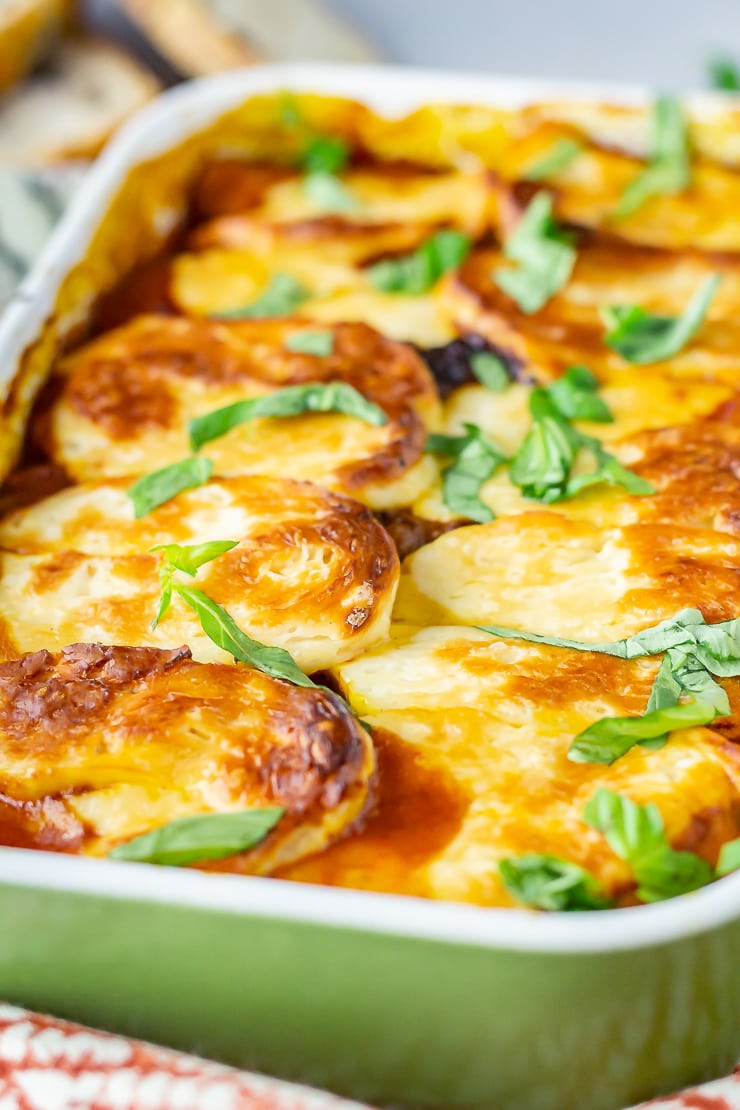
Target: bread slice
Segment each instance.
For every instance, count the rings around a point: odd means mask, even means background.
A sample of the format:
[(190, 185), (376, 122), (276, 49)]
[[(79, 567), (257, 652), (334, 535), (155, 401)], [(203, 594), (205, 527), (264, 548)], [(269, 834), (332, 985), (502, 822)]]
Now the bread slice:
[(0, 93), (23, 78), (42, 57), (54, 41), (66, 11), (70, 6), (69, 0), (0, 0)]
[(149, 73), (116, 46), (92, 37), (82, 36), (67, 39), (54, 54), (47, 69), (8, 96), (0, 106), (0, 165), (41, 166), (95, 155), (113, 132), (127, 117), (157, 93), (159, 85)]
[(375, 60), (378, 56), (362, 36), (314, 0), (156, 0), (120, 0), (120, 7), (157, 50), (184, 76), (196, 76), (250, 64), (263, 60), (328, 60), (362, 62)]

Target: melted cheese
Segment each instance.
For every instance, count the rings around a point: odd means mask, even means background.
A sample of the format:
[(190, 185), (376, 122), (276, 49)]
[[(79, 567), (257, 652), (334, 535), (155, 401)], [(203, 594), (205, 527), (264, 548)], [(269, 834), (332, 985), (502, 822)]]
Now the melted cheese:
[[(292, 877), (372, 889), (388, 889), (486, 905), (513, 904), (497, 874), (499, 859), (531, 852), (553, 853), (588, 868), (613, 895), (627, 894), (631, 886), (629, 870), (582, 820), (583, 808), (598, 786), (606, 786), (641, 802), (658, 804), (673, 842), (712, 856), (718, 840), (733, 832), (739, 770), (727, 744), (709, 730), (695, 729), (675, 733), (660, 752), (637, 747), (610, 767), (569, 762), (566, 755), (572, 736), (601, 716), (635, 714), (643, 709), (656, 667), (655, 661), (624, 661), (491, 638), (474, 630), (450, 627), (399, 631), (389, 643), (338, 669), (342, 690), (359, 713), (375, 727), (392, 731), (413, 755), (416, 774), (408, 779), (404, 802), (413, 814), (420, 804), (415, 792), (434, 788), (435, 773), (445, 773), (447, 794), (457, 799), (456, 821), (441, 832), (432, 819), (431, 837), (441, 834), (432, 858), (415, 848), (414, 838), (392, 828), (387, 837), (360, 836), (288, 872)], [(700, 830), (694, 823), (697, 813), (705, 815)]]
[(149, 627), (159, 599), (158, 556), (146, 552), (157, 543), (239, 539), (239, 545), (201, 568), (196, 581), (178, 573), (177, 580), (203, 590), (229, 611), (244, 631), (257, 640), (287, 649), (306, 671), (318, 670), (376, 643), (386, 636), (398, 578), (398, 560), (390, 538), (363, 507), (306, 484), (248, 478), (217, 482), (183, 494), (136, 522), (123, 484), (73, 487), (5, 519), (0, 543), (24, 553), (0, 555), (0, 606), (4, 623), (3, 657), (88, 639), (105, 643), (170, 647), (188, 643), (197, 659), (222, 662), (230, 658), (205, 635), (196, 616), (178, 598), (156, 629)]
[(144, 316), (90, 344), (69, 359), (60, 396), (51, 413), (49, 437), (52, 454), (78, 481), (126, 474), (138, 475), (176, 462), (189, 454), (187, 425), (191, 419), (233, 403), (290, 385), (337, 380), (349, 383), (384, 410), (389, 420), (383, 427), (333, 412), (251, 421), (208, 443), (204, 451), (219, 476), (255, 473), (306, 479), (353, 494), (380, 509), (412, 500), (435, 478), (434, 462), (422, 454), (427, 425), (436, 425), (439, 409), (433, 383), (421, 359), (407, 347), (388, 340), (360, 324), (334, 327), (334, 352), (324, 357), (287, 352), (283, 342), (302, 327), (298, 321), (243, 321), (228, 324)]
[(740, 563), (740, 539), (714, 532), (669, 525), (641, 525), (601, 530), (587, 523), (569, 520), (554, 512), (541, 511), (503, 518), (490, 524), (466, 527), (450, 532), (412, 554), (404, 563), (394, 619), (416, 625), (433, 624), (501, 625), (533, 632), (595, 642), (618, 639), (668, 618), (686, 606), (700, 608), (710, 622), (736, 616)]
[(76, 644), (55, 657), (44, 651), (0, 666), (0, 816), (24, 844), (104, 855), (117, 844), (180, 817), (277, 805), (286, 810), (278, 826), (257, 848), (230, 859), (231, 868), (259, 875), (325, 846), (347, 829), (364, 805), (375, 760), (367, 736), (343, 707), (322, 691), (291, 686), (246, 667), (194, 663), (185, 648), (170, 652)]

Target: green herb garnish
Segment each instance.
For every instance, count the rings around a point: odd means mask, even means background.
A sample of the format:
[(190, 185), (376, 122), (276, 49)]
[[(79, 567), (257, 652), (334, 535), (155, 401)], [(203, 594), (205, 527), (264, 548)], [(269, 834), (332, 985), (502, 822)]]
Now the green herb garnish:
[(342, 182), (339, 177), (327, 172), (312, 172), (305, 177), (303, 185), (304, 191), (311, 204), (318, 208), (331, 212), (347, 212), (359, 208), (358, 202), (347, 187)]
[(448, 229), (437, 232), (411, 254), (378, 262), (367, 269), (366, 273), (371, 284), (381, 292), (420, 295), (430, 290), (444, 274), (459, 267), (469, 252), (471, 243), (468, 236), (456, 230)]
[(539, 192), (531, 201), (512, 234), (505, 241), (503, 251), (505, 256), (518, 264), (518, 269), (496, 269), (492, 276), (497, 285), (512, 298), (523, 312), (531, 314), (539, 310), (569, 279), (576, 260), (576, 251), (569, 236), (560, 230), (552, 215), (552, 197), (546, 192)]
[(290, 315), (311, 295), (302, 284), (289, 274), (278, 272), (272, 276), (267, 287), (259, 297), (248, 305), (225, 310), (211, 315), (215, 319), (240, 319), (278, 317)]
[(470, 355), (468, 361), (471, 371), (477, 380), (488, 390), (495, 393), (502, 393), (510, 386), (511, 382), (504, 361), (498, 356), (492, 352), (486, 351), (476, 351)]
[(212, 541), (195, 545), (182, 545), (175, 543), (157, 545), (149, 549), (152, 553), (164, 553), (159, 565), (160, 598), (157, 611), (151, 625), (152, 629), (156, 627), (169, 609), (172, 600), (173, 580), (174, 571), (180, 571), (194, 578), (200, 567), (237, 546), (239, 541), (223, 540), (225, 541)]
[(701, 326), (721, 279), (719, 274), (713, 274), (700, 286), (683, 313), (678, 317), (649, 314), (642, 306), (632, 305), (611, 307), (602, 310), (602, 316), (609, 330), (605, 338), (606, 344), (628, 361), (637, 364), (649, 364), (665, 360), (677, 354), (689, 341)]
[(720, 851), (716, 871), (718, 878), (740, 869), (740, 837), (732, 841), (724, 843)]
[(715, 878), (714, 870), (704, 859), (690, 852), (674, 851), (667, 839), (660, 810), (654, 804), (640, 805), (608, 789), (600, 788), (584, 808), (584, 819), (587, 824), (604, 835), (615, 854), (628, 863), (638, 885), (637, 894), (643, 902), (654, 902), (692, 891), (704, 886)]
[(317, 135), (308, 140), (300, 156), (300, 164), (305, 173), (310, 174), (314, 173), (339, 174), (346, 168), (350, 153), (350, 148), (347, 142), (338, 136), (324, 135)]
[(558, 911), (598, 910), (611, 907), (612, 902), (603, 895), (597, 882), (587, 871), (575, 864), (551, 855), (529, 854), (502, 860), (499, 864), (499, 874), (507, 890), (523, 903), (543, 910)]
[(307, 329), (291, 333), (286, 339), (284, 346), (289, 352), (310, 354), (319, 357), (325, 357), (333, 353), (334, 341), (334, 333), (327, 329)]
[(285, 811), (280, 807), (266, 807), (235, 812), (213, 813), (180, 818), (118, 846), (109, 853), (111, 859), (175, 866), (185, 866), (207, 860), (215, 860), (238, 854), (258, 845), (279, 822)]
[[(478, 626), (487, 634), (581, 651), (591, 651), (627, 659), (666, 653), (652, 688), (645, 714), (631, 718), (603, 718), (576, 736), (567, 755), (572, 761), (611, 764), (638, 743), (648, 747), (661, 747), (668, 732), (674, 729), (707, 725), (717, 718), (729, 715), (730, 706), (725, 692), (712, 676), (729, 677), (740, 675), (740, 620), (736, 619), (709, 625), (698, 610), (685, 609), (669, 620), (619, 641), (591, 644), (584, 642), (523, 632), (498, 626)], [(690, 699), (680, 703), (681, 696)]]
[(380, 407), (369, 401), (349, 383), (335, 381), (327, 383), (311, 383), (286, 387), (277, 391), (234, 403), (191, 420), (188, 426), (191, 448), (196, 452), (206, 443), (222, 436), (232, 429), (252, 419), (291, 417), (309, 412), (335, 412), (350, 416), (376, 426), (384, 426), (388, 421), (388, 417)]
[(734, 92), (740, 91), (740, 67), (731, 58), (719, 57), (712, 60), (709, 64), (709, 75), (711, 88), (721, 91)]
[(619, 220), (632, 215), (648, 200), (659, 195), (679, 193), (689, 185), (691, 176), (688, 131), (681, 103), (675, 98), (663, 95), (654, 102), (652, 113), (652, 147), (646, 168), (634, 178), (626, 188), (612, 214), (612, 219)]
[(539, 181), (558, 174), (565, 169), (579, 156), (583, 149), (582, 144), (572, 138), (563, 138), (558, 140), (547, 150), (530, 164), (522, 173), (523, 179), (531, 181)]
[(473, 424), (464, 424), (465, 434), (460, 436), (451, 436), (435, 434), (429, 436), (425, 449), (429, 452), (449, 456), (455, 460), (444, 470), (442, 479), (443, 499), (445, 504), (452, 512), (479, 523), (485, 523), (494, 519), (495, 514), (480, 498), (481, 487), (505, 460), (504, 456), (490, 443), (480, 428)]
[(145, 516), (159, 506), (171, 500), (181, 492), (203, 485), (210, 479), (213, 469), (213, 461), (204, 457), (189, 457), (140, 478), (126, 493), (133, 503), (135, 519), (139, 519)]
[(600, 384), (597, 378), (586, 366), (574, 366), (566, 370), (565, 374), (545, 387), (544, 391), (562, 416), (569, 420), (579, 420), (603, 423), (613, 422), (614, 418), (607, 404), (598, 394)]

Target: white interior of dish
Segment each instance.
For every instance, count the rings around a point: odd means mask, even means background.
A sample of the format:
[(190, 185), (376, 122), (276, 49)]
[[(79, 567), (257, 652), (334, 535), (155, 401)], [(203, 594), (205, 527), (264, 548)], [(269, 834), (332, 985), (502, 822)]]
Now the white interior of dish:
[[(701, 890), (661, 904), (587, 914), (539, 914), (523, 910), (481, 908), (389, 895), (305, 885), (279, 880), (224, 875), (86, 859), (35, 851), (0, 849), (0, 883), (113, 898), (147, 901), (495, 948), (568, 953), (635, 948), (666, 943), (740, 919), (740, 872)], [(284, 89), (320, 92), (357, 99), (388, 116), (400, 116), (427, 102), (480, 103), (512, 108), (537, 100), (592, 100), (627, 105), (645, 104), (650, 96), (648, 89), (478, 76), (394, 67), (293, 64), (256, 67), (188, 84), (167, 93), (137, 115), (115, 138), (82, 184), (66, 214), (31, 273), (24, 280), (0, 320), (0, 388), (11, 380), (23, 350), (36, 336), (52, 308), (60, 280), (81, 257), (122, 180), (134, 165), (157, 155), (187, 138), (251, 95)], [(697, 94), (686, 99), (696, 115), (709, 115), (727, 100), (719, 94)]]

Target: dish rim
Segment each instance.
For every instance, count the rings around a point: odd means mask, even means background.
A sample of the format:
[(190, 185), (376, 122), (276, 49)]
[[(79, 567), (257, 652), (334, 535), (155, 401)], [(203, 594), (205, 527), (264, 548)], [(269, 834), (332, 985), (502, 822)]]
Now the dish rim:
[[(522, 909), (486, 907), (250, 876), (233, 876), (69, 856), (36, 850), (0, 848), (0, 884), (203, 910), (478, 947), (570, 955), (634, 949), (662, 945), (707, 932), (740, 920), (740, 871), (701, 890), (658, 904), (589, 913), (537, 913)], [(285, 63), (259, 66), (190, 82), (164, 93), (137, 113), (118, 133), (84, 179), (48, 243), (0, 316), (0, 365), (9, 384), (25, 347), (35, 338), (51, 310), (59, 283), (81, 256), (121, 181), (134, 166), (164, 152), (251, 95), (286, 90), (314, 92), (360, 100), (385, 115), (400, 115), (428, 103), (486, 104), (512, 108), (540, 100), (596, 100), (622, 106), (645, 106), (652, 93), (645, 87), (496, 76), (398, 66)], [(700, 116), (733, 105), (740, 108), (740, 97), (719, 93), (685, 94), (683, 103)]]

